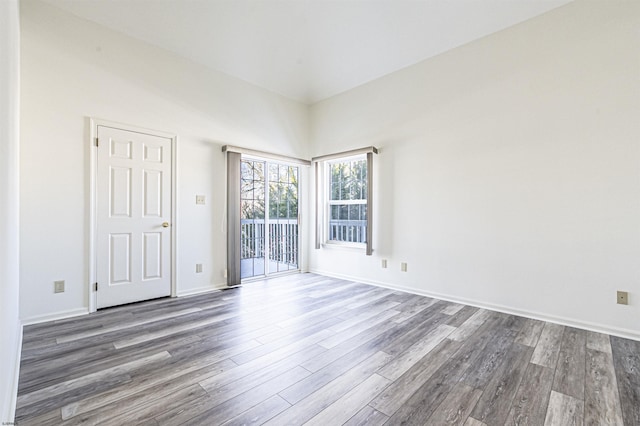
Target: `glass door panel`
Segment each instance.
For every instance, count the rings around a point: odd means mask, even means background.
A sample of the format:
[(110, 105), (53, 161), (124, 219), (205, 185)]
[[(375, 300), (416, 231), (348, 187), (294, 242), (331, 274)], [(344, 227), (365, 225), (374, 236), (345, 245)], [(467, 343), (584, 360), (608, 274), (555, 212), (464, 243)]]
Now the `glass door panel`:
[(270, 234), (269, 269), (272, 273), (298, 269), (298, 243), (299, 239), (298, 230), (298, 167), (280, 164), (268, 164), (269, 170), (269, 228)]
[(265, 275), (265, 244), (266, 240), (265, 229), (266, 224), (265, 209), (265, 162), (242, 160), (241, 167), (241, 278)]
[(241, 221), (242, 227), (241, 240), (241, 277), (246, 278), (299, 269), (298, 258), (299, 249), (298, 192), (299, 170), (296, 166), (243, 159), (241, 173)]

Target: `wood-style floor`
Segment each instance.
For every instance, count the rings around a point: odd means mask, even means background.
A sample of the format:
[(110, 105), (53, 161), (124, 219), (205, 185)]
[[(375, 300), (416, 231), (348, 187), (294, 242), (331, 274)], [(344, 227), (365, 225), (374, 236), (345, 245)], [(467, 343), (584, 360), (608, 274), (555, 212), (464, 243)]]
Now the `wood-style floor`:
[(25, 327), (16, 419), (19, 425), (97, 424), (113, 425), (256, 424), (281, 425), (389, 425), (406, 424), (429, 425), (640, 425), (640, 342), (341, 280), (309, 274), (299, 274), (199, 296), (159, 300), (110, 309), (79, 318)]

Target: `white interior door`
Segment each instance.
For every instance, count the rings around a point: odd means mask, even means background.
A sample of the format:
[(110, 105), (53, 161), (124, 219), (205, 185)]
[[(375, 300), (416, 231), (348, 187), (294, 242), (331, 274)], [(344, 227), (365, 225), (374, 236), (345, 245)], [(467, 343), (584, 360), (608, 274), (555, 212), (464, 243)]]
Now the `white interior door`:
[(172, 139), (99, 125), (97, 129), (98, 144), (97, 151), (97, 199), (96, 214), (97, 218), (96, 241), (97, 308), (106, 307), (171, 295), (171, 185)]

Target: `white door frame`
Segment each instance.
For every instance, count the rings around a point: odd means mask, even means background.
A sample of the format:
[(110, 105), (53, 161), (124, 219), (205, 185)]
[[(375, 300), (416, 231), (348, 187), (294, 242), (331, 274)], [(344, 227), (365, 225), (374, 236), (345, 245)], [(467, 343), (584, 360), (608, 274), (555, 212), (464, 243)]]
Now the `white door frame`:
[(171, 243), (170, 247), (171, 253), (171, 297), (176, 297), (177, 293), (176, 284), (177, 273), (176, 269), (177, 225), (177, 149), (177, 134), (143, 128), (121, 123), (89, 117), (89, 167), (90, 185), (88, 201), (89, 221), (89, 265), (88, 300), (89, 312), (95, 312), (97, 308), (97, 293), (94, 286), (97, 281), (97, 178), (97, 151), (96, 142), (98, 126), (104, 126), (166, 138), (171, 140), (171, 153), (172, 157), (171, 170)]

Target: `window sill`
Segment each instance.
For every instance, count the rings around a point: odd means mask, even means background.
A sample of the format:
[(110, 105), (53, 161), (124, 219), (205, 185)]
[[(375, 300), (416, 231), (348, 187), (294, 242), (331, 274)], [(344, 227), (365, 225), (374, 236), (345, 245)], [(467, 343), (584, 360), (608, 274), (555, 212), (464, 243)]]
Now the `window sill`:
[(326, 242), (321, 244), (322, 248), (334, 250), (334, 249), (341, 250), (357, 252), (366, 252), (366, 244), (348, 243), (342, 243)]

